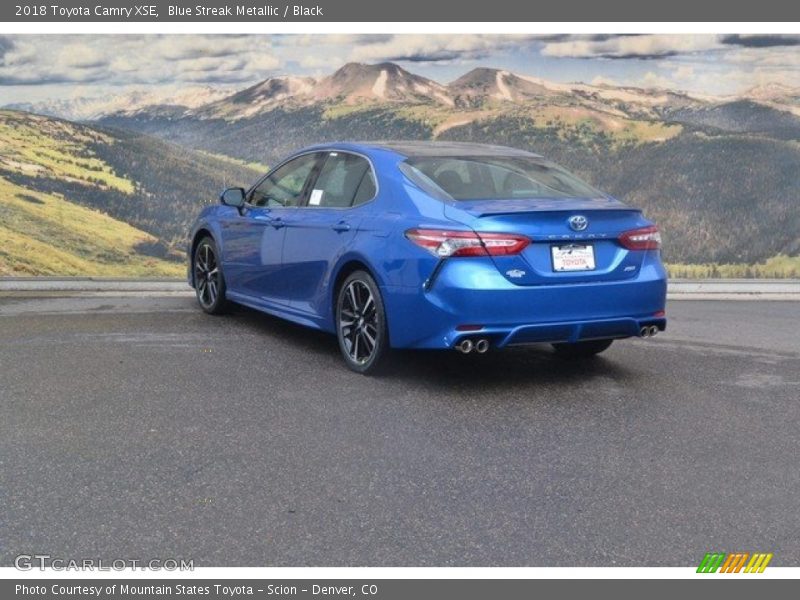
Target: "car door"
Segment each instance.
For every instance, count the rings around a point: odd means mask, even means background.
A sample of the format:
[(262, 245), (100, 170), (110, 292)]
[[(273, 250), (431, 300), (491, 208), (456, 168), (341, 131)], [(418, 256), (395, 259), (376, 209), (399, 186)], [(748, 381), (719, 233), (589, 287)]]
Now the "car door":
[(293, 307), (305, 313), (320, 317), (326, 317), (327, 299), (327, 279), (332, 267), (351, 244), (365, 212), (362, 206), (374, 197), (377, 190), (371, 163), (363, 156), (349, 152), (331, 151), (325, 157), (318, 174), (306, 197), (304, 207), (297, 210), (295, 217), (287, 222), (283, 253), (283, 271), (288, 287), (288, 296)]
[(292, 159), (275, 169), (249, 190), (246, 203), (239, 215), (223, 223), (224, 252), (223, 263), (230, 291), (266, 303), (286, 303), (286, 282), (281, 273), (282, 261), (282, 249), (285, 233), (285, 225), (299, 205), (303, 203), (311, 177), (321, 156), (320, 153), (309, 153)]

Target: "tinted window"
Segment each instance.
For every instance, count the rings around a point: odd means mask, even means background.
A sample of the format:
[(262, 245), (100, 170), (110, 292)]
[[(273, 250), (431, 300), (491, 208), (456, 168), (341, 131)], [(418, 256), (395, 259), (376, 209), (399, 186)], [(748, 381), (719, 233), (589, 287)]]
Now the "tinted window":
[(546, 198), (597, 198), (603, 195), (564, 169), (543, 159), (523, 157), (477, 157), (423, 157), (411, 158), (401, 165), (403, 172), (420, 186), (430, 189), (437, 195), (444, 193), (447, 197), (457, 200), (485, 199)]
[(368, 161), (362, 157), (344, 152), (331, 152), (328, 156), (323, 167), (309, 196), (308, 206), (346, 208), (371, 199), (375, 193), (375, 187)]
[(255, 188), (250, 194), (249, 203), (255, 206), (274, 207), (288, 207), (297, 206), (301, 203), (306, 182), (318, 159), (319, 154), (307, 154), (299, 157), (288, 162), (274, 171)]
[(353, 202), (353, 206), (357, 206), (374, 198), (377, 192), (377, 188), (372, 170), (368, 169), (365, 173), (358, 188)]

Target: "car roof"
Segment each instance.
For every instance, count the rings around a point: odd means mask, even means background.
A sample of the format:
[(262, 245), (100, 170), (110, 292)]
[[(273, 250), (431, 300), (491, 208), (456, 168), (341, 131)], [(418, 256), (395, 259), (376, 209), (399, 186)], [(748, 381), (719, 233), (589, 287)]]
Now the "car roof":
[(389, 151), (407, 158), (414, 157), (468, 157), (473, 156), (532, 157), (541, 158), (541, 155), (518, 149), (497, 145), (462, 142), (438, 141), (366, 141), (362, 142), (344, 142), (321, 145), (314, 147), (321, 149), (336, 149), (361, 151), (378, 150)]

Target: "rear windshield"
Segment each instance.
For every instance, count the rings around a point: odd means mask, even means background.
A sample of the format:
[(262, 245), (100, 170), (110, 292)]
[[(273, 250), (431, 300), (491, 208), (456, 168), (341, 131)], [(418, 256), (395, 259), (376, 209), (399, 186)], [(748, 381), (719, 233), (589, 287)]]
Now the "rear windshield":
[(401, 171), (419, 186), (435, 195), (457, 200), (490, 199), (585, 198), (602, 198), (604, 195), (562, 168), (545, 160), (533, 157), (472, 156), (468, 157), (411, 157), (401, 164)]

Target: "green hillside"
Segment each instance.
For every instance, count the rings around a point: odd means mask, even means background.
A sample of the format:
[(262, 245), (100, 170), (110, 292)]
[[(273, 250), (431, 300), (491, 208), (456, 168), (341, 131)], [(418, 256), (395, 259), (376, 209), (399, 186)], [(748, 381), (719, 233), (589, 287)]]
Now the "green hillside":
[(779, 255), (757, 264), (734, 263), (676, 264), (667, 265), (670, 278), (689, 278), (696, 279), (701, 278), (800, 278), (800, 256), (793, 256)]
[(0, 253), (0, 276), (19, 275), (122, 276), (180, 276), (185, 269), (178, 261), (152, 257), (142, 253), (139, 248), (157, 243), (157, 239), (142, 231), (97, 211), (80, 206), (56, 195), (31, 192), (0, 177)]
[(99, 129), (56, 119), (12, 111), (0, 111), (0, 240), (0, 275), (182, 276), (185, 271), (183, 245), (188, 224), (206, 202), (212, 202), (229, 177), (240, 177), (242, 182), (253, 179), (259, 171), (240, 163), (192, 151), (142, 135)]

